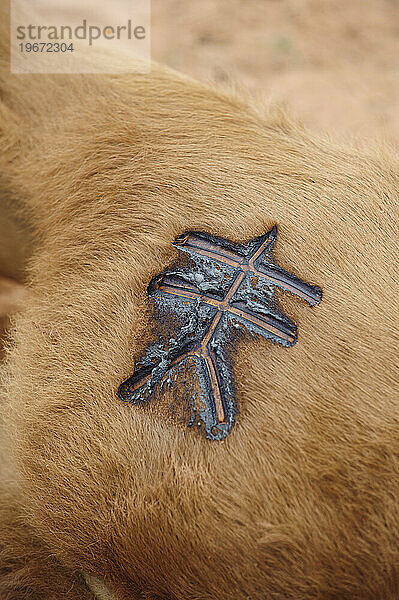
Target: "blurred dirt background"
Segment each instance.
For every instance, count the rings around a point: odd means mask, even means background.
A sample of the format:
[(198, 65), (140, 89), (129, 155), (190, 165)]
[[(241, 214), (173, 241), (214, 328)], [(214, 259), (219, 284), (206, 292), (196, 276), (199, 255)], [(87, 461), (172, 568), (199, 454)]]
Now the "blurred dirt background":
[(223, 83), (230, 80), (243, 84), (261, 96), (287, 103), (306, 124), (315, 129), (325, 129), (345, 136), (358, 135), (370, 137), (382, 137), (399, 145), (399, 0), (200, 0), (196, 2), (181, 0), (152, 0), (152, 54), (154, 59), (199, 78)]
[[(199, 79), (228, 85), (232, 83), (246, 87), (260, 97), (282, 102), (307, 125), (316, 130), (324, 130), (341, 137), (367, 137), (370, 144), (381, 137), (399, 151), (399, 0), (196, 0), (152, 0), (152, 58)], [(23, 305), (23, 293), (11, 281), (0, 280), (0, 330), (7, 322), (7, 315)], [(69, 0), (65, 11), (69, 16), (82, 14), (82, 0)], [(113, 23), (112, 3), (98, 0), (99, 9)]]

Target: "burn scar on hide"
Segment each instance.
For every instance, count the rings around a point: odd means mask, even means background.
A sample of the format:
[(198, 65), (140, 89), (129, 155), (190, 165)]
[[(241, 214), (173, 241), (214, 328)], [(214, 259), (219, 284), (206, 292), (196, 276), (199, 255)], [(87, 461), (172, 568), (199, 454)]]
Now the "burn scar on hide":
[(159, 337), (157, 342), (149, 346), (137, 364), (133, 375), (121, 384), (118, 392), (120, 399), (136, 404), (143, 403), (165, 390), (180, 395), (190, 410), (189, 425), (200, 425), (209, 439), (220, 440), (226, 437), (233, 427), (238, 410), (231, 361), (234, 344), (240, 334), (259, 335), (283, 346), (293, 346), (297, 339), (297, 327), (279, 308), (276, 298), (276, 288), (292, 293), (314, 306), (321, 301), (322, 293), (319, 287), (310, 285), (279, 267), (274, 261), (272, 252), (277, 236), (277, 228), (273, 227), (270, 231), (243, 244), (238, 244), (201, 232), (189, 232), (176, 238), (174, 245), (180, 252), (180, 260), (173, 266), (151, 280), (148, 289), (148, 294), (153, 303)]

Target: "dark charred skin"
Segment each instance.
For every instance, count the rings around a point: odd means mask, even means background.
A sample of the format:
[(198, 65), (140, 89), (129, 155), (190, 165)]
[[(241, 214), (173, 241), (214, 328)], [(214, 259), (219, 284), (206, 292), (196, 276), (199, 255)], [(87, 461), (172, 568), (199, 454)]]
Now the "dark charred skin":
[(244, 244), (238, 244), (201, 232), (188, 232), (176, 238), (174, 245), (182, 254), (180, 263), (152, 279), (147, 291), (153, 302), (160, 335), (159, 341), (147, 348), (133, 375), (120, 385), (118, 394), (122, 400), (138, 404), (143, 403), (166, 388), (174, 393), (179, 373), (188, 369), (195, 375), (185, 384), (183, 392), (191, 414), (189, 425), (202, 424), (207, 438), (220, 441), (231, 431), (238, 413), (230, 355), (239, 332), (259, 335), (283, 346), (293, 346), (297, 339), (296, 325), (279, 309), (276, 299), (276, 288), (291, 292), (312, 305), (318, 304), (322, 297), (321, 289), (306, 283), (281, 268), (273, 262), (272, 250), (277, 237), (277, 228), (273, 227), (267, 234), (255, 238)]

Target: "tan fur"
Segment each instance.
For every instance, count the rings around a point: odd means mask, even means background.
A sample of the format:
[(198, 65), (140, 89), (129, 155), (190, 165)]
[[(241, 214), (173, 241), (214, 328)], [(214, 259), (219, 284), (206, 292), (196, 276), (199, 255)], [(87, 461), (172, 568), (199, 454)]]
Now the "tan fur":
[[(1, 152), (3, 210), (14, 198), (19, 210), (7, 212), (7, 219), (25, 219), (30, 250), (26, 277), (31, 291), (24, 313), (17, 317), (7, 364), (3, 367), (4, 417), (11, 441), (3, 444), (11, 463), (1, 480), (0, 563), (0, 599), (91, 598), (80, 572), (104, 580), (117, 599), (230, 600), (392, 600), (399, 597), (398, 364), (398, 269), (397, 265), (399, 168), (392, 154), (347, 147), (309, 133), (276, 110), (261, 111), (248, 100), (213, 89), (155, 65), (150, 75), (102, 76), (11, 76), (2, 49), (0, 124), (3, 136)], [(149, 339), (152, 320), (146, 300), (146, 284), (176, 256), (170, 241), (186, 229), (198, 229), (243, 242), (276, 224), (280, 227), (276, 255), (280, 265), (323, 288), (324, 301), (314, 310), (294, 298), (281, 298), (286, 312), (298, 323), (300, 338), (295, 348), (283, 349), (260, 339), (247, 339), (236, 348), (234, 367), (240, 410), (237, 426), (225, 442), (209, 442), (194, 431), (173, 422), (156, 402), (148, 410), (120, 404), (115, 392)]]

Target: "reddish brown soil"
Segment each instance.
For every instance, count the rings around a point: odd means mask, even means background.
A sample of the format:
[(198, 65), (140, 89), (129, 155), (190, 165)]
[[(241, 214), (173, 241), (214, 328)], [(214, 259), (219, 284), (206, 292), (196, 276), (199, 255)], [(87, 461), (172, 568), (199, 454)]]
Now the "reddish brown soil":
[(395, 0), (244, 0), (203, 0), (191, 3), (184, 0), (152, 0), (153, 17), (152, 36), (153, 58), (196, 77), (213, 81), (231, 80), (245, 85), (262, 96), (287, 103), (297, 115), (311, 127), (346, 135), (381, 136), (399, 145), (399, 3)]

